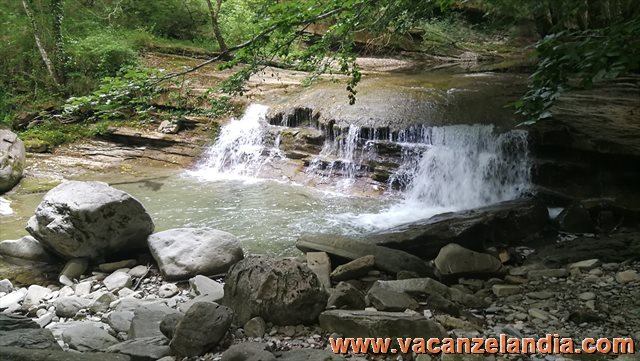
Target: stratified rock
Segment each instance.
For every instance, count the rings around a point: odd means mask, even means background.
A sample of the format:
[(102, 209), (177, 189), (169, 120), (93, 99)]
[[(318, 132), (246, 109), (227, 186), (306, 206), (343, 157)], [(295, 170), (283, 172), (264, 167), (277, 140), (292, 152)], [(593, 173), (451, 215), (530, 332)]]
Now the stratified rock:
[(107, 348), (107, 352), (123, 354), (131, 357), (131, 361), (155, 361), (170, 354), (170, 349), (168, 345), (168, 340), (164, 337), (149, 337), (147, 338), (139, 338), (122, 342), (111, 346)]
[(558, 216), (555, 221), (556, 221), (560, 230), (569, 233), (592, 233), (595, 229), (594, 223), (588, 210), (580, 204), (575, 204), (564, 209)]
[(38, 262), (48, 262), (52, 260), (51, 256), (36, 239), (30, 236), (25, 236), (17, 240), (7, 240), (0, 242), (0, 255), (4, 256), (18, 258)]
[(0, 331), (0, 349), (7, 347), (17, 347), (26, 349), (55, 350), (61, 350), (61, 348), (58, 344), (51, 331), (47, 329), (35, 328), (31, 328), (29, 329), (21, 329), (10, 331)]
[(280, 325), (297, 325), (303, 323), (313, 323), (325, 308), (328, 296), (316, 276), (307, 266), (290, 259), (278, 259), (263, 257), (251, 257), (235, 264), (229, 271), (225, 282), (223, 303), (233, 309), (235, 313), (236, 321), (241, 324), (256, 316), (261, 316), (265, 321)]
[(84, 352), (104, 351), (109, 347), (118, 343), (118, 340), (109, 334), (106, 330), (88, 323), (80, 323), (65, 329), (62, 333), (62, 338), (69, 346), (72, 349)]
[(195, 356), (202, 355), (220, 342), (230, 327), (233, 317), (233, 313), (231, 309), (214, 303), (200, 302), (193, 305), (187, 312), (184, 317), (178, 324), (176, 328), (172, 339), (170, 343), (171, 350), (176, 354), (180, 356)]
[(346, 359), (342, 356), (326, 350), (312, 349), (295, 349), (283, 353), (277, 360), (284, 361), (297, 361), (301, 360), (312, 361), (346, 361)]
[(25, 151), (24, 145), (17, 135), (9, 130), (5, 129), (0, 129), (0, 194), (1, 194), (10, 190), (20, 181), (26, 164)]
[(437, 271), (443, 277), (457, 277), (463, 275), (485, 276), (495, 274), (500, 272), (504, 269), (499, 259), (489, 254), (476, 252), (465, 248), (455, 243), (451, 243), (443, 247), (434, 261)]
[(335, 332), (344, 337), (411, 337), (417, 335), (426, 338), (435, 338), (442, 337), (446, 334), (443, 328), (438, 324), (430, 320), (419, 314), (412, 314), (401, 312), (350, 311), (346, 310), (330, 310), (322, 313), (319, 318), (320, 323), (320, 327), (329, 332)]
[(233, 345), (222, 354), (221, 361), (275, 361), (276, 357), (269, 351), (269, 347), (266, 343), (252, 342), (246, 342), (234, 345)]
[(450, 243), (455, 243), (475, 251), (482, 251), (484, 247), (490, 244), (509, 244), (526, 238), (543, 231), (549, 221), (548, 211), (545, 205), (535, 200), (525, 199), (498, 203), (490, 206), (465, 211), (441, 214), (423, 221), (415, 222), (365, 236), (368, 241), (379, 245), (405, 251), (413, 255), (426, 259), (432, 259), (436, 257), (442, 247)]
[(167, 279), (184, 279), (198, 275), (214, 275), (226, 272), (232, 265), (241, 260), (244, 256), (239, 240), (231, 234), (223, 231), (207, 228), (178, 228), (152, 234), (148, 239), (149, 248), (161, 271)]
[(24, 316), (9, 314), (0, 313), (0, 331), (10, 331), (20, 329), (37, 328), (41, 328), (38, 324), (29, 318)]
[(123, 355), (103, 353), (72, 353), (59, 350), (42, 350), (26, 349), (15, 347), (0, 347), (0, 358), (4, 361), (132, 361), (130, 357)]
[(329, 298), (327, 302), (327, 308), (358, 310), (362, 310), (366, 307), (365, 296), (362, 292), (352, 285), (346, 282), (340, 282), (336, 287), (328, 290), (329, 294)]
[(382, 270), (394, 273), (404, 270), (414, 271), (421, 275), (430, 275), (431, 272), (423, 260), (413, 255), (402, 251), (376, 245), (366, 241), (352, 239), (347, 237), (332, 235), (303, 235), (296, 243), (296, 247), (304, 252), (317, 251), (321, 251), (336, 256), (353, 260), (359, 258), (369, 255), (373, 255), (375, 259), (375, 263), (376, 267)]
[(150, 217), (140, 202), (128, 194), (100, 182), (67, 181), (50, 190), (37, 208), (34, 216), (29, 219), (26, 230), (44, 246), (67, 259), (82, 257), (93, 259), (100, 259), (111, 253), (127, 250), (144, 248), (147, 236), (153, 232), (154, 225)]
[(417, 301), (405, 293), (392, 290), (383, 286), (379, 283), (375, 283), (367, 293), (367, 297), (371, 303), (377, 310), (394, 312), (399, 311), (401, 312), (407, 309), (415, 309), (419, 307)]
[(348, 280), (357, 278), (368, 275), (366, 274), (375, 267), (375, 257), (372, 255), (368, 255), (356, 259), (340, 266), (336, 267), (330, 275), (331, 279), (336, 282)]

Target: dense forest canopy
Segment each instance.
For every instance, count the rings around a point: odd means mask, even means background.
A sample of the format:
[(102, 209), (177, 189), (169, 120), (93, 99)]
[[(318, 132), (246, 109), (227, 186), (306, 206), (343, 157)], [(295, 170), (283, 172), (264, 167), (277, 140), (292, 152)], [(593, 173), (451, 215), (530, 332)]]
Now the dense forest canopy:
[(640, 3), (633, 0), (526, 0), (522, 1), (502, 0), (419, 0), (298, 0), (294, 1), (250, 0), (17, 0), (0, 3), (3, 31), (0, 53), (0, 120), (14, 126), (17, 114), (51, 108), (89, 119), (96, 114), (107, 120), (124, 107), (141, 112), (163, 82), (174, 81), (184, 73), (164, 73), (144, 67), (140, 55), (146, 51), (179, 52), (195, 51), (204, 59), (202, 66), (214, 63), (221, 68), (232, 68), (238, 71), (211, 94), (242, 94), (244, 83), (250, 75), (269, 63), (309, 71), (311, 79), (323, 72), (338, 72), (351, 75), (347, 87), (352, 102), (356, 101), (357, 85), (361, 75), (354, 59), (364, 50), (359, 37), (364, 33), (368, 39), (384, 39), (392, 52), (394, 39), (405, 37), (423, 42), (422, 50), (438, 54), (445, 47), (460, 47), (458, 34), (471, 29), (488, 34), (513, 34), (515, 28), (535, 28), (537, 67), (531, 78), (530, 89), (517, 105), (520, 112), (534, 119), (549, 117), (548, 107), (567, 86), (588, 86), (602, 79), (613, 78), (640, 69)]

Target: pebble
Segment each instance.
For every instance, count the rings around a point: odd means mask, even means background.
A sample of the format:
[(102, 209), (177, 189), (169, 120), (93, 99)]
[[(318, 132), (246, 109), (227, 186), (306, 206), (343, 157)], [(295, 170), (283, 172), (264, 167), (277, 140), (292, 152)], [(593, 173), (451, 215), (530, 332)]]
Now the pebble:
[(595, 293), (591, 292), (583, 292), (578, 295), (579, 299), (583, 300), (584, 301), (594, 300), (596, 297)]

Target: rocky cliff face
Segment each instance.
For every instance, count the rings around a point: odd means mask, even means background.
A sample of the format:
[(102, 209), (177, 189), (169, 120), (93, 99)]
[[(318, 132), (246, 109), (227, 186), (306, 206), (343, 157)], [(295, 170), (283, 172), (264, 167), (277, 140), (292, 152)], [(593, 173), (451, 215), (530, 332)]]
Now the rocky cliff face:
[(533, 177), (541, 194), (561, 205), (580, 199), (599, 197), (607, 197), (615, 199), (617, 203), (636, 209), (640, 209), (640, 121), (640, 76), (623, 78), (602, 84), (589, 90), (573, 91), (562, 97), (552, 109), (553, 118), (548, 121), (540, 122), (530, 127), (530, 144), (535, 164)]

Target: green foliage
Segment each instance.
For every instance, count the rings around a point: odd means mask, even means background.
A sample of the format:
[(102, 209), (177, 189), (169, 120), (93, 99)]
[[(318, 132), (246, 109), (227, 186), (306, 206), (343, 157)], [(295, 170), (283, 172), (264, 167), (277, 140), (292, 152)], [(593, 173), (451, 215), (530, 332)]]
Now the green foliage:
[(160, 74), (157, 70), (142, 68), (131, 67), (124, 69), (120, 75), (115, 77), (106, 77), (102, 79), (97, 90), (88, 95), (69, 98), (63, 108), (63, 112), (65, 116), (91, 120), (107, 120), (120, 119), (133, 116), (145, 116), (150, 109), (150, 100), (158, 95), (159, 89), (154, 83)]
[(143, 28), (148, 30), (157, 35), (178, 39), (191, 39), (195, 37), (202, 36), (202, 27), (208, 23), (208, 15), (205, 1), (201, 0), (156, 0), (150, 1), (128, 0), (122, 0), (116, 21), (119, 25), (131, 28)]
[(536, 70), (531, 77), (529, 90), (517, 105), (519, 112), (533, 120), (544, 119), (552, 116), (550, 109), (556, 99), (569, 87), (580, 88), (586, 88), (601, 80), (615, 78), (623, 74), (640, 70), (640, 18), (631, 21), (601, 29), (581, 31), (563, 31), (547, 36), (535, 45), (539, 59)]
[(50, 120), (19, 133), (20, 138), (25, 141), (36, 141), (41, 142), (49, 146), (55, 146), (85, 138), (97, 135), (102, 134), (106, 131), (107, 122), (102, 122), (94, 124), (87, 123), (63, 124), (54, 120)]

